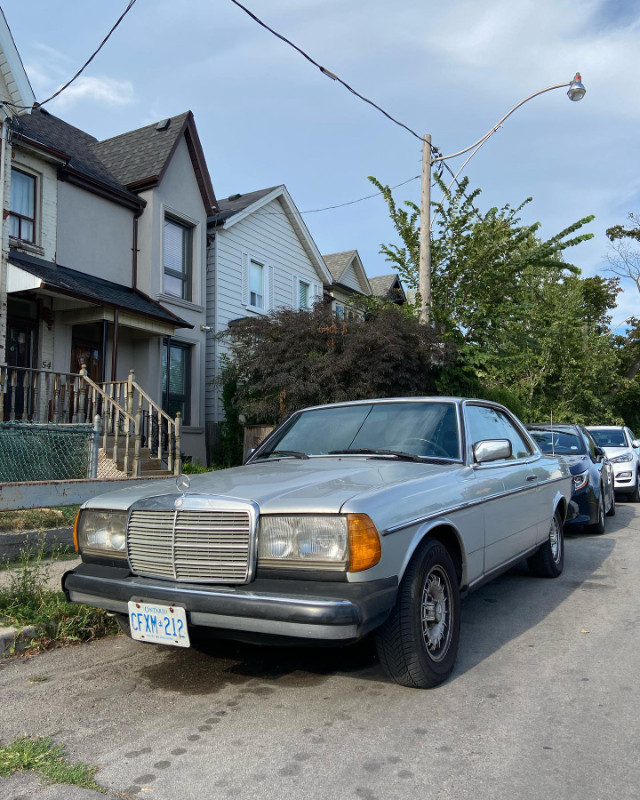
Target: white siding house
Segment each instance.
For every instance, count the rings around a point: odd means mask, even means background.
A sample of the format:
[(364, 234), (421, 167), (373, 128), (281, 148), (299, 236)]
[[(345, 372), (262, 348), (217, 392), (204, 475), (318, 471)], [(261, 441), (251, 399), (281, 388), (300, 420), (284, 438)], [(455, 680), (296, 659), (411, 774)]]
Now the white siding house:
[(372, 294), (372, 289), (357, 250), (352, 250), (323, 256), (326, 265), (332, 277), (327, 291), (331, 299), (332, 308), (337, 317), (341, 319), (352, 315), (361, 316), (362, 311), (355, 301)]
[(323, 297), (323, 284), (331, 284), (331, 276), (285, 186), (279, 186), (242, 195), (234, 195), (218, 202), (219, 212), (209, 219), (209, 242), (207, 281), (207, 322), (209, 341), (206, 372), (206, 421), (216, 426), (223, 418), (218, 381), (220, 374), (220, 358), (227, 350), (225, 343), (215, 336), (226, 329), (230, 321), (245, 317), (267, 314), (272, 310), (285, 307), (297, 309), (311, 307)]

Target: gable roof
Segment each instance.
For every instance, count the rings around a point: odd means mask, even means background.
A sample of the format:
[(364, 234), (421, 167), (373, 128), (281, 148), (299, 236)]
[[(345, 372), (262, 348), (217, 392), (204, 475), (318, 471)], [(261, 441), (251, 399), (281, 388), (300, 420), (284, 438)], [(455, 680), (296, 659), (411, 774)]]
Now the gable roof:
[(369, 278), (372, 294), (376, 296), (390, 299), (397, 303), (401, 303), (406, 302), (406, 295), (403, 287), (398, 275), (394, 273), (386, 275), (373, 277)]
[(10, 250), (9, 262), (43, 281), (41, 287), (59, 292), (66, 295), (91, 302), (97, 305), (124, 309), (140, 316), (147, 317), (169, 323), (178, 328), (193, 328), (192, 324), (182, 319), (139, 291), (113, 282), (77, 271), (15, 250)]
[(357, 250), (350, 250), (332, 254), (324, 255), (323, 258), (332, 276), (332, 283), (356, 291), (352, 286), (346, 283), (348, 271), (354, 271), (356, 280), (360, 287), (359, 291), (363, 294), (367, 294), (371, 293), (370, 285)]
[(8, 97), (1, 97), (2, 100), (8, 100), (17, 107), (12, 109), (13, 113), (22, 114), (33, 106), (35, 99), (34, 94), (2, 9), (0, 7), (0, 72), (7, 91)]
[(212, 228), (220, 228), (227, 230), (270, 203), (275, 201), (279, 202), (287, 218), (295, 231), (302, 246), (324, 284), (331, 284), (331, 275), (309, 231), (285, 186), (281, 185), (245, 194), (234, 194), (218, 203), (219, 212), (208, 219), (208, 226)]
[(118, 198), (138, 207), (145, 204), (138, 196), (127, 190), (95, 154), (92, 149), (97, 140), (89, 134), (67, 123), (44, 109), (35, 107), (30, 114), (26, 114), (12, 121), (13, 136), (19, 141), (47, 152), (62, 163), (62, 177), (84, 177), (116, 194)]
[(218, 201), (218, 212), (208, 219), (208, 223), (217, 227), (233, 216), (245, 210), (280, 187), (271, 187), (265, 189), (243, 194), (234, 194), (227, 198)]
[(120, 182), (133, 192), (139, 192), (158, 186), (181, 139), (185, 138), (207, 216), (217, 211), (217, 203), (192, 112), (186, 111), (180, 115), (92, 144), (92, 150)]

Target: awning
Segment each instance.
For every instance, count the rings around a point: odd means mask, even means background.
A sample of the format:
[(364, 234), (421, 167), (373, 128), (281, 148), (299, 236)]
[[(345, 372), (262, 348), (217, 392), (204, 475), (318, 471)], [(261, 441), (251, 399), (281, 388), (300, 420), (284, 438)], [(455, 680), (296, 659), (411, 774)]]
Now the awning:
[(193, 328), (192, 324), (182, 319), (138, 290), (124, 286), (16, 251), (10, 251), (7, 273), (7, 294), (13, 294), (26, 291), (42, 290), (84, 301), (103, 310), (96, 309), (89, 315), (96, 319), (113, 320), (113, 310), (120, 311), (120, 324), (125, 320), (127, 327), (136, 327), (152, 332), (170, 334), (177, 328)]

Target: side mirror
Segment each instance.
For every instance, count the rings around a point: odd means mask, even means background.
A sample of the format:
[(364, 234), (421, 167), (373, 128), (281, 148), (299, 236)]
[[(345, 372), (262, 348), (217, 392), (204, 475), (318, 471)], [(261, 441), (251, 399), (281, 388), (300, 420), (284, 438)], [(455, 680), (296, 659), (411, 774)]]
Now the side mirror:
[(474, 462), (478, 464), (508, 459), (512, 457), (512, 449), (511, 442), (507, 439), (499, 439), (495, 440), (484, 440), (477, 442), (473, 445), (473, 452)]
[(640, 440), (636, 439), (635, 438), (632, 442), (632, 448), (636, 449), (639, 448), (640, 448)]
[(605, 457), (605, 453), (603, 449), (599, 446), (595, 445), (594, 452), (596, 457), (596, 461), (601, 461)]

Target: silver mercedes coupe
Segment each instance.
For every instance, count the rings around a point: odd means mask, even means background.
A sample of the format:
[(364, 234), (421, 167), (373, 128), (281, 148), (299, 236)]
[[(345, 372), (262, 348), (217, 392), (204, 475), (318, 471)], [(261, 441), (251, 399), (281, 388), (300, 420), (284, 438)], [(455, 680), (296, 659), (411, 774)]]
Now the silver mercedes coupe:
[(443, 682), (454, 669), (460, 634), (460, 602), (463, 595), (525, 558), (533, 575), (552, 579), (561, 574), (564, 562), (563, 525), (571, 492), (571, 474), (561, 458), (543, 456), (521, 422), (502, 406), (484, 400), (432, 397), (359, 401), (308, 408), (295, 413), (274, 430), (241, 467), (135, 485), (94, 498), (81, 507), (74, 532), (82, 563), (62, 578), (68, 600), (115, 612), (123, 631), (138, 641), (189, 647), (195, 632), (253, 641), (347, 644), (373, 633), (382, 666), (391, 679), (408, 687), (427, 688)]

